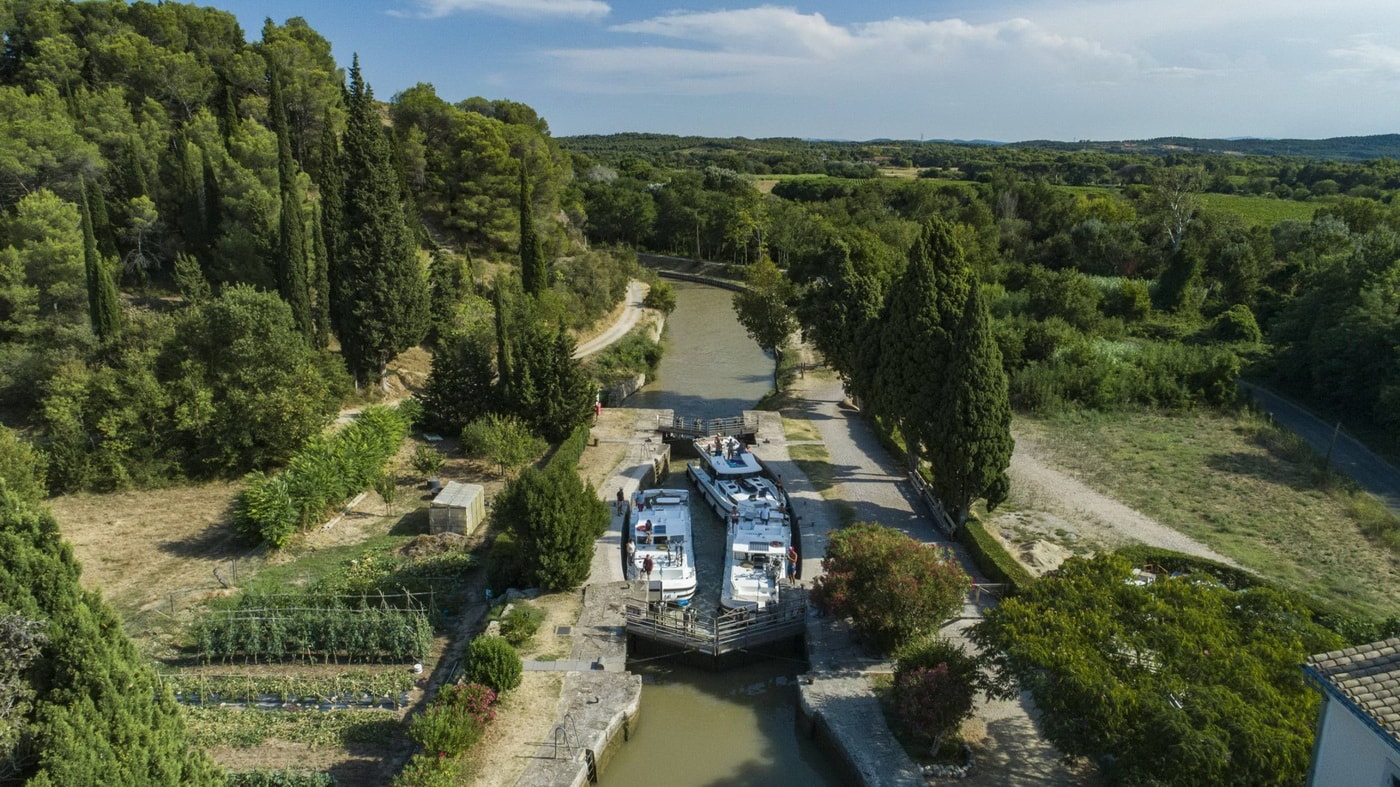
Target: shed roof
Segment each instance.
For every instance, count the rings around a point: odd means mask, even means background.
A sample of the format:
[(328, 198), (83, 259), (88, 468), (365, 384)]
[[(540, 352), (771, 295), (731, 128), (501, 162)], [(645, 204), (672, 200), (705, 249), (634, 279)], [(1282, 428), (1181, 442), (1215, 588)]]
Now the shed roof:
[(476, 498), (483, 494), (484, 489), (482, 485), (459, 482), (449, 481), (432, 501), (432, 505), (437, 506), (460, 507), (465, 508), (470, 506)]
[(1307, 660), (1305, 669), (1366, 716), (1390, 739), (1391, 744), (1400, 747), (1400, 636), (1378, 642), (1315, 655)]

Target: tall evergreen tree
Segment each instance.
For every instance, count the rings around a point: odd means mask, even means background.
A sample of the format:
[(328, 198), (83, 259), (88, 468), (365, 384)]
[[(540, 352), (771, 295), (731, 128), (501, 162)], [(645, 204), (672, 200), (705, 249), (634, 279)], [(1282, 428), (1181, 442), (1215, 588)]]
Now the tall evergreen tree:
[(269, 96), (271, 124), (278, 141), (279, 156), (278, 163), (281, 205), (276, 269), (280, 294), (290, 306), (298, 329), (309, 338), (313, 338), (313, 324), (302, 205), (303, 199), (297, 184), (297, 165), (293, 156), (281, 86), (281, 76), (275, 68), (269, 72)]
[(370, 89), (362, 80), (356, 56), (350, 72), (349, 112), (344, 140), (343, 224), (345, 236), (344, 258), (335, 259), (334, 275), (341, 300), (333, 306), (346, 364), (358, 377), (382, 382), (389, 360), (424, 337), (428, 320), (428, 296), (425, 277), (399, 202), (400, 189), (387, 138)]
[(1006, 473), (1015, 444), (1010, 432), (1011, 414), (1007, 380), (998, 346), (992, 334), (990, 315), (974, 276), (971, 281), (959, 329), (952, 345), (943, 392), (943, 417), (938, 437), (924, 444), (933, 472), (933, 490), (958, 528), (965, 524), (971, 502), (986, 497), (990, 509), (1004, 500), (1009, 488)]
[(929, 221), (910, 253), (910, 260), (902, 278), (891, 290), (880, 321), (877, 346), (866, 351), (876, 358), (873, 375), (868, 372), (866, 382), (876, 413), (893, 419), (903, 434), (913, 460), (939, 438), (945, 427), (943, 387), (950, 368), (951, 350), (966, 301), (971, 275), (949, 224), (938, 217)]
[(120, 331), (120, 308), (114, 281), (110, 271), (98, 251), (86, 189), (83, 189), (81, 204), (84, 242), (84, 262), (88, 294), (90, 322), (94, 331), (101, 340), (113, 339)]
[(86, 186), (84, 193), (88, 200), (91, 217), (92, 228), (96, 239), (98, 251), (103, 258), (117, 258), (118, 252), (106, 205), (106, 201), (99, 180), (85, 180)]
[(330, 313), (329, 258), (324, 227), (322, 201), (313, 204), (312, 233), (313, 257), (311, 261), (312, 279), (312, 309), (313, 329), (312, 342), (314, 347), (324, 348), (329, 344), (330, 326)]
[(328, 112), (322, 127), (318, 159), (320, 170), (317, 185), (319, 200), (321, 230), (328, 278), (327, 294), (330, 306), (329, 317), (331, 329), (338, 330), (335, 311), (336, 305), (345, 302), (346, 296), (341, 290), (342, 280), (338, 273), (338, 263), (343, 258), (344, 240), (343, 203), (344, 179), (340, 147), (332, 126)]
[(522, 285), (526, 294), (536, 296), (542, 293), (549, 285), (548, 269), (544, 259), (543, 248), (534, 226), (531, 190), (527, 175), (525, 162), (523, 157), (520, 164), (520, 201), (519, 208), (521, 275)]
[(429, 277), (433, 335), (440, 339), (456, 330), (457, 314), (461, 304), (475, 290), (471, 254), (458, 255), (450, 253), (440, 247), (433, 250)]
[(41, 785), (133, 784), (150, 785), (222, 785), (222, 774), (204, 754), (187, 747), (181, 710), (124, 633), (119, 619), (97, 594), (86, 592), (79, 585), (80, 568), (50, 512), (12, 492), (5, 479), (0, 481), (0, 580), (0, 610), (13, 610), (30, 620), (41, 621), (44, 642), (38, 659), (24, 674), (33, 711), (21, 719), (2, 719), (19, 725), (19, 747), (0, 746), (0, 772), (8, 782)]

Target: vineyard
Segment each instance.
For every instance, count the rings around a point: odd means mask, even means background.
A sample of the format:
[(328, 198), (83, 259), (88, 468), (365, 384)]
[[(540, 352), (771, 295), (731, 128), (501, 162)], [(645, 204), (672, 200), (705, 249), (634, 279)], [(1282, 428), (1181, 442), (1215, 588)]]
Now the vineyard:
[(398, 710), (407, 705), (410, 691), (414, 688), (414, 676), (406, 670), (372, 673), (353, 672), (321, 677), (295, 676), (207, 675), (162, 675), (165, 684), (170, 687), (177, 701), (189, 705), (239, 705), (264, 709), (303, 709), (384, 708)]
[(359, 609), (340, 607), (255, 608), (243, 608), (212, 612), (195, 624), (194, 635), (199, 656), (206, 664), (212, 661), (277, 662), (292, 660), (334, 662), (355, 662), (408, 663), (420, 661), (428, 655), (433, 629), (425, 613), (417, 609), (404, 610), (386, 607)]

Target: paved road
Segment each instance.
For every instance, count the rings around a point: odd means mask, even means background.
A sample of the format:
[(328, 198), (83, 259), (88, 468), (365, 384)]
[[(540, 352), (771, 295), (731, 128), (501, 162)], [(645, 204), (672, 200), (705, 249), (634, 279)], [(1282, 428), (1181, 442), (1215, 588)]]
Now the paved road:
[(1379, 498), (1396, 514), (1400, 516), (1400, 471), (1343, 431), (1338, 431), (1336, 423), (1328, 423), (1286, 398), (1261, 387), (1241, 381), (1240, 385), (1277, 423), (1299, 435), (1321, 456), (1328, 457), (1330, 448), (1330, 467), (1351, 478), (1369, 492)]
[(644, 314), (643, 300), (645, 296), (645, 286), (641, 281), (631, 280), (624, 300), (626, 304), (622, 314), (607, 330), (595, 337), (577, 346), (573, 357), (579, 359), (592, 355), (622, 338), (636, 326)]

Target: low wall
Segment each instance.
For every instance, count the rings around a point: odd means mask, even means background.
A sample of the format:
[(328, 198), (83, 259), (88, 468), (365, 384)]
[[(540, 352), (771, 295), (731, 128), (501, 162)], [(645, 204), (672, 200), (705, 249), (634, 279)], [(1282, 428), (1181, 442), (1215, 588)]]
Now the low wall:
[(603, 405), (610, 407), (620, 407), (624, 401), (647, 384), (647, 376), (643, 373), (639, 373), (632, 377), (603, 389)]

